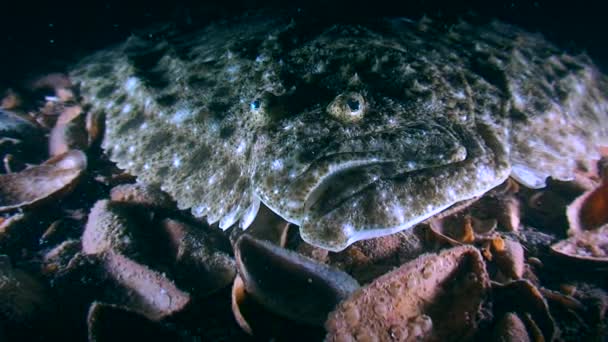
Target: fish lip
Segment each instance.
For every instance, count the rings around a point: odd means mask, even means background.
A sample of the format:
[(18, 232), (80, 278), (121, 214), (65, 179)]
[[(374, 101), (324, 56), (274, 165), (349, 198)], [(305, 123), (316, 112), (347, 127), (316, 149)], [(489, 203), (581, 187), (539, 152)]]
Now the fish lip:
[[(365, 188), (373, 184), (383, 177), (382, 172), (374, 173), (367, 175), (364, 173), (359, 181), (355, 182), (349, 182), (354, 186), (342, 186), (335, 190), (335, 184), (339, 184), (347, 177), (349, 173), (357, 172), (359, 170), (371, 169), (376, 166), (395, 164), (391, 160), (384, 162), (376, 162), (349, 167), (345, 167), (333, 172), (325, 174), (323, 178), (308, 192), (304, 201), (304, 208), (305, 212), (312, 210), (320, 203), (325, 195), (331, 192), (333, 197), (339, 200), (330, 207), (326, 207), (323, 211), (329, 211), (336, 207), (343, 201), (361, 191)], [(334, 186), (333, 191), (329, 190)]]
[[(320, 151), (317, 157), (308, 162), (308, 166), (294, 176), (295, 180), (310, 171), (317, 164), (326, 160), (351, 156), (351, 160), (357, 159), (367, 155), (370, 161), (368, 164), (376, 162), (380, 163), (406, 161), (405, 155), (396, 154), (394, 150), (390, 148), (409, 136), (411, 136), (411, 131), (419, 130), (423, 132), (429, 131), (432, 128), (439, 129), (442, 135), (449, 135), (453, 136), (453, 132), (451, 132), (438, 123), (431, 124), (427, 127), (421, 126), (429, 123), (417, 122), (410, 122), (407, 126), (399, 127), (385, 127), (369, 132), (348, 137), (335, 142), (332, 146), (328, 146)], [(384, 138), (378, 144), (386, 148), (356, 149), (351, 147), (357, 143), (367, 142), (374, 138), (384, 134), (390, 135)], [(458, 161), (466, 159), (465, 155)]]
[(375, 157), (366, 159), (362, 158), (358, 163), (352, 163), (353, 159), (349, 159), (344, 163), (334, 163), (333, 166), (339, 168), (330, 172), (324, 172), (316, 174), (311, 178), (317, 178), (320, 180), (314, 186), (310, 187), (303, 193), (299, 196), (294, 195), (299, 182), (304, 178), (314, 174), (313, 168), (319, 168), (319, 164), (323, 161), (327, 162), (336, 157), (340, 157), (344, 153), (333, 153), (319, 157), (312, 162), (289, 183), (284, 185), (277, 191), (284, 196), (284, 202), (280, 204), (270, 199), (262, 193), (255, 194), (263, 204), (279, 216), (291, 223), (299, 225), (303, 222), (306, 203), (311, 203), (312, 198), (310, 196), (318, 193), (320, 186), (325, 186), (323, 179), (330, 183), (339, 175), (349, 171), (377, 165), (388, 164), (396, 161), (392, 159)]
[[(358, 170), (370, 170), (369, 174), (361, 173), (357, 178), (359, 183), (351, 187), (352, 183), (344, 184), (348, 189), (332, 189), (338, 194), (338, 198), (345, 199), (346, 194), (350, 191), (352, 195), (380, 179), (384, 179), (410, 172), (420, 171), (442, 165), (425, 162), (418, 162), (396, 155), (391, 155), (391, 151), (376, 151), (369, 152), (342, 152), (326, 154), (315, 159), (302, 171), (294, 177), (292, 181), (282, 187), (280, 191), (286, 198), (288, 205), (287, 210), (305, 215), (304, 213), (314, 207), (317, 202), (328, 190), (334, 181), (340, 184), (340, 177), (345, 176)], [(466, 149), (464, 153), (462, 160), (466, 159)], [(457, 162), (459, 160), (453, 160), (448, 163)]]
[[(386, 179), (410, 172), (418, 171), (465, 160), (467, 151), (458, 137), (449, 126), (443, 126), (435, 122), (414, 122), (404, 127), (387, 127), (363, 134), (354, 135), (333, 140), (330, 145), (319, 146), (320, 140), (310, 141), (312, 151), (317, 146), (316, 155), (306, 161), (302, 161), (299, 167), (284, 171), (281, 184), (274, 183), (276, 187), (266, 190), (274, 193), (260, 193), (260, 198), (265, 199), (265, 204), (290, 222), (299, 224), (307, 214), (307, 210), (314, 209), (318, 199), (323, 196), (323, 204), (335, 203), (351, 193), (380, 179)], [(342, 176), (353, 177), (361, 184), (346, 183), (341, 181)], [(338, 194), (338, 199), (334, 200), (324, 191), (328, 189)], [(335, 181), (339, 182), (347, 188), (343, 190), (330, 184)], [(289, 151), (285, 150), (275, 156), (278, 160)], [(421, 138), (426, 139), (424, 145), (416, 142)], [(438, 142), (431, 144), (432, 138)], [(300, 151), (305, 151), (306, 145)], [(262, 175), (267, 173), (260, 170)]]
[[(337, 153), (324, 156), (319, 158), (314, 162), (304, 171), (297, 176), (293, 181), (282, 188), (282, 192), (287, 197), (299, 193), (301, 197), (291, 198), (292, 205), (291, 209), (302, 209), (306, 211), (312, 207), (317, 201), (329, 188), (331, 184), (339, 183), (340, 176), (360, 170), (376, 168), (382, 168), (382, 166), (395, 165), (399, 161), (391, 158), (382, 158), (378, 157), (355, 159), (347, 159), (343, 162), (335, 162), (331, 159), (338, 158), (343, 158), (343, 153)], [(361, 174), (359, 186), (366, 186), (378, 180), (381, 176), (387, 176), (386, 174), (382, 175), (379, 171), (377, 175), (371, 174)], [(298, 188), (307, 190), (303, 192), (294, 190)], [(345, 191), (338, 191), (342, 195)]]

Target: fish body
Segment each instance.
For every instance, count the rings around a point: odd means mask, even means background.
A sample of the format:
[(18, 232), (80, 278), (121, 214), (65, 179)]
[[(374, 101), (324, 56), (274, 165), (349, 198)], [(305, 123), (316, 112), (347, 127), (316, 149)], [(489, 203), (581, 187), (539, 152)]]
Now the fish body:
[(415, 21), (396, 18), (372, 20), (358, 24), (337, 24), (263, 13), (213, 24), (193, 34), (168, 36), (159, 40), (133, 36), (124, 43), (86, 58), (70, 72), (79, 89), (84, 102), (107, 116), (103, 147), (112, 160), (144, 182), (157, 183), (177, 200), (178, 206), (225, 229), (238, 222), (244, 229), (251, 223), (262, 203), (286, 220), (299, 225), (302, 239), (314, 245), (337, 252), (358, 240), (382, 236), (407, 229), (458, 202), (480, 196), (511, 176), (530, 188), (544, 187), (546, 178), (570, 180), (578, 163), (599, 158), (598, 148), (608, 138), (608, 82), (585, 54), (567, 54), (540, 36), (497, 21), (474, 25), (463, 21), (449, 27), (426, 19)]

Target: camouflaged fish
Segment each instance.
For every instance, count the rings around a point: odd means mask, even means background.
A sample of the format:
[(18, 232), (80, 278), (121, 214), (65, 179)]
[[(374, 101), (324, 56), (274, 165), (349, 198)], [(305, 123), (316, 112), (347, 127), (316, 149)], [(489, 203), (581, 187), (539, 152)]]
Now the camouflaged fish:
[(132, 36), (126, 43), (86, 58), (71, 74), (87, 104), (108, 116), (103, 147), (114, 162), (143, 181), (158, 184), (176, 199), (180, 208), (190, 208), (195, 216), (203, 217), (225, 229), (239, 222), (243, 229), (252, 223), (261, 202), (286, 220), (299, 225), (302, 239), (314, 245), (338, 252), (358, 240), (382, 236), (407, 229), (457, 202), (482, 195), (511, 176), (530, 188), (544, 187), (546, 178), (570, 180), (577, 164), (599, 157), (598, 146), (608, 138), (608, 83), (587, 56), (565, 54), (540, 36), (497, 22), (475, 25), (462, 22), (449, 27), (428, 20), (384, 19), (361, 24), (327, 24), (285, 15), (254, 15), (214, 24), (194, 34), (156, 39)]

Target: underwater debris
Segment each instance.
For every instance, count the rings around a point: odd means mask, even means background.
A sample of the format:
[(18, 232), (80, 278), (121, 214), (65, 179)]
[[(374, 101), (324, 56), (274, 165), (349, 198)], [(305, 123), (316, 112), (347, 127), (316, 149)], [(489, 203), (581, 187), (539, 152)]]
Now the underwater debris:
[(159, 272), (155, 271), (124, 256), (114, 252), (109, 252), (103, 255), (103, 264), (108, 273), (116, 283), (119, 286), (126, 292), (124, 305), (140, 313), (149, 319), (155, 322), (182, 310), (190, 303), (191, 299), (190, 295), (176, 287), (175, 283)]
[(188, 284), (187, 288), (192, 288), (196, 295), (201, 297), (219, 290), (231, 284), (236, 275), (236, 267), (234, 259), (227, 253), (219, 248), (221, 244), (208, 232), (178, 220), (167, 218), (160, 223), (161, 227), (168, 235), (174, 255), (173, 256), (176, 280), (183, 284)]
[(54, 156), (60, 155), (74, 149), (82, 150), (86, 150), (88, 146), (88, 135), (85, 126), (85, 117), (80, 106), (71, 106), (63, 109), (49, 135), (49, 155)]
[(551, 251), (556, 254), (567, 258), (581, 265), (598, 266), (606, 266), (608, 262), (608, 224), (596, 229), (587, 231), (583, 231), (572, 236), (567, 239), (560, 241), (555, 244), (551, 245)]
[(68, 75), (61, 73), (51, 73), (42, 76), (30, 82), (30, 86), (31, 90), (43, 90), (48, 89), (53, 90), (57, 102), (68, 102), (74, 99), (74, 95), (71, 89), (73, 85)]
[(123, 206), (107, 200), (100, 200), (94, 205), (89, 214), (88, 219), (82, 237), (82, 249), (85, 254), (102, 254), (110, 251), (114, 251), (128, 255), (135, 255), (139, 254), (137, 245), (139, 241), (133, 236), (137, 224), (130, 216), (127, 209)]
[(322, 325), (328, 313), (333, 310), (336, 304), (348, 296), (359, 287), (357, 281), (347, 274), (338, 270), (316, 262), (292, 251), (287, 250), (263, 240), (258, 240), (246, 234), (239, 238), (235, 245), (235, 256), (239, 273), (247, 292), (269, 310), (292, 320), (313, 325)]
[(231, 306), (235, 319), (240, 327), (249, 335), (253, 335), (254, 331), (252, 328), (241, 307), (247, 305), (243, 303), (247, 300), (247, 296), (243, 282), (239, 275), (234, 280), (231, 293)]
[(18, 255), (22, 245), (27, 235), (27, 229), (31, 221), (31, 215), (27, 215), (22, 213), (18, 213), (8, 217), (0, 219), (0, 253), (10, 256)]
[[(519, 279), (523, 277), (525, 262), (524, 250), (520, 243), (505, 237), (502, 248), (493, 250), (493, 257), (501, 272), (506, 276), (512, 279)], [(496, 246), (493, 243), (492, 246)]]
[(494, 328), (492, 336), (492, 341), (511, 342), (531, 342), (532, 340), (527, 331), (524, 323), (519, 316), (515, 313), (509, 312), (504, 315), (498, 322)]
[(500, 317), (502, 313), (516, 313), (521, 319), (525, 320), (528, 333), (533, 340), (543, 339), (546, 341), (553, 341), (558, 332), (557, 328), (546, 301), (537, 287), (527, 280), (517, 280), (504, 284), (492, 283), (493, 309), (496, 316)]
[(81, 241), (74, 239), (64, 241), (50, 250), (43, 256), (41, 273), (47, 276), (52, 276), (67, 269), (70, 262), (75, 255), (81, 251)]
[(18, 107), (22, 104), (22, 99), (19, 95), (18, 93), (11, 89), (7, 89), (2, 96), (2, 98), (0, 101), (0, 108), (6, 110), (10, 110), (14, 109)]
[(151, 209), (173, 210), (175, 204), (171, 197), (156, 186), (140, 183), (135, 184), (124, 184), (113, 187), (110, 192), (110, 197), (112, 202), (122, 203), (128, 205), (142, 206)]
[(566, 212), (569, 224), (569, 234), (575, 234), (600, 227), (608, 223), (608, 181), (594, 189), (587, 191), (573, 201), (567, 208)]
[(0, 212), (6, 211), (18, 208), (29, 207), (47, 202), (69, 193), (76, 185), (81, 175), (87, 167), (87, 157), (82, 151), (76, 150), (71, 150), (69, 152), (56, 156), (37, 166), (32, 167), (17, 173), (4, 174), (0, 175)]
[(268, 241), (281, 247), (285, 247), (289, 230), (290, 224), (277, 215), (271, 210), (261, 203), (259, 209), (256, 210), (255, 217), (249, 218), (253, 221), (244, 223), (249, 227), (245, 230), (241, 229), (233, 229), (229, 236), (233, 246), (241, 235), (247, 234), (257, 239)]
[(329, 316), (325, 325), (328, 332), (326, 339), (330, 341), (341, 341), (349, 338), (381, 341), (404, 340), (461, 340), (473, 336), (477, 327), (478, 312), (490, 286), (490, 281), (485, 269), (485, 263), (477, 250), (469, 246), (461, 246), (449, 249), (437, 254), (425, 254), (393, 271), (377, 278), (373, 282), (357, 291), (341, 303)]

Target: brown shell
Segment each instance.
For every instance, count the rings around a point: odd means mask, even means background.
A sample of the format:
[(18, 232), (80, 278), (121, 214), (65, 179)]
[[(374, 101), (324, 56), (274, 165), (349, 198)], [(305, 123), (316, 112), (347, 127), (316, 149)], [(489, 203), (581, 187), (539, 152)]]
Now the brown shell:
[(271, 311), (298, 322), (314, 325), (322, 325), (329, 313), (339, 301), (347, 297), (359, 287), (358, 282), (344, 272), (318, 263), (301, 255), (272, 244), (266, 241), (256, 239), (248, 235), (242, 235), (235, 244), (235, 254), (238, 270), (247, 291), (259, 302)]
[(18, 208), (31, 206), (55, 198), (60, 195), (64, 195), (72, 189), (87, 166), (87, 157), (82, 151), (76, 150), (72, 150), (64, 154), (51, 158), (41, 165), (35, 166), (17, 173), (5, 174), (0, 175), (0, 212)]
[(507, 238), (503, 239), (504, 243), (503, 249), (494, 251), (495, 260), (501, 271), (504, 275), (513, 279), (520, 279), (524, 272), (525, 261), (524, 250), (519, 242)]
[(82, 113), (82, 108), (79, 106), (65, 107), (59, 116), (55, 125), (51, 131), (49, 137), (49, 154), (52, 156), (62, 155), (72, 149), (76, 149), (85, 150), (88, 146), (88, 137), (85, 126), (85, 117)]
[(175, 207), (174, 202), (169, 195), (161, 190), (156, 186), (140, 183), (134, 184), (124, 184), (113, 187), (110, 192), (110, 197), (113, 202), (118, 202), (133, 205), (139, 205), (147, 208), (162, 209), (171, 209)]
[(517, 313), (520, 318), (527, 319), (535, 324), (526, 325), (531, 328), (537, 327), (529, 331), (534, 337), (534, 330), (538, 330), (543, 336), (545, 341), (551, 341), (555, 338), (557, 331), (556, 325), (548, 306), (540, 291), (531, 283), (527, 280), (518, 280), (502, 285), (497, 283), (493, 283), (492, 293), (493, 295), (493, 303), (495, 315), (499, 316), (503, 313), (512, 312)]
[(195, 289), (198, 296), (207, 295), (230, 285), (235, 277), (236, 273), (235, 260), (227, 253), (218, 248), (218, 243), (207, 230), (192, 226), (177, 220), (168, 218), (163, 220), (160, 224), (169, 237), (174, 252), (173, 259), (175, 263), (174, 272), (177, 280)]
[(569, 233), (574, 234), (583, 231), (597, 228), (608, 223), (608, 183), (605, 183), (600, 186), (584, 193), (573, 201), (567, 208), (567, 216), (570, 226)]
[(437, 254), (426, 254), (377, 279), (344, 301), (330, 314), (325, 326), (328, 332), (326, 339), (330, 341), (340, 341), (352, 339), (384, 341), (421, 339), (428, 340), (464, 339), (472, 337), (477, 327), (477, 315), (490, 284), (483, 259), (477, 249), (469, 246), (461, 246), (449, 249)]
[(530, 342), (531, 340), (524, 323), (515, 313), (509, 312), (502, 316), (494, 328), (492, 334), (492, 341), (499, 342)]
[(103, 264), (108, 273), (118, 286), (128, 293), (124, 305), (140, 313), (151, 320), (157, 321), (184, 309), (190, 301), (190, 295), (177, 287), (172, 280), (169, 279), (164, 275), (117, 253), (109, 252), (104, 255)]
[(600, 228), (588, 231), (583, 231), (567, 239), (561, 241), (551, 246), (551, 251), (559, 256), (564, 257), (574, 262), (591, 266), (606, 266), (608, 263), (608, 224)]
[(96, 202), (90, 212), (82, 238), (82, 249), (85, 254), (99, 254), (107, 251), (114, 250), (123, 253), (132, 254), (136, 254), (136, 240), (133, 235), (135, 223), (128, 214), (126, 210), (120, 205), (107, 200), (101, 200)]

